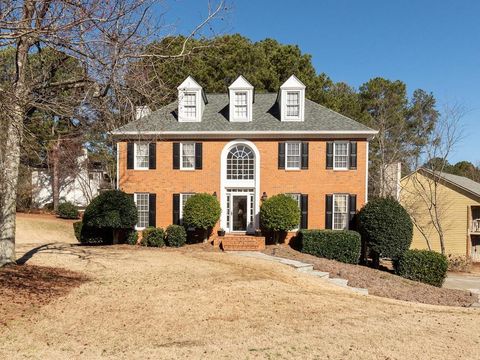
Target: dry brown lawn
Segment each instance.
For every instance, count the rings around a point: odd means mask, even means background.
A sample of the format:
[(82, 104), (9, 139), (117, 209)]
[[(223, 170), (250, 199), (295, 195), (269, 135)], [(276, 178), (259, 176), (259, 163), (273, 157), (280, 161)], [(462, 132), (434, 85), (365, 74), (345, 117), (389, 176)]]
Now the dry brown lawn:
[[(81, 247), (62, 242), (61, 236), (47, 240), (57, 243), (32, 255), (26, 264), (60, 267), (81, 273), (91, 279), (63, 296), (0, 327), (0, 359), (34, 358), (51, 359), (105, 358), (116, 359), (236, 358), (243, 359), (434, 359), (480, 359), (480, 314), (479, 310), (417, 304), (376, 297), (356, 295), (311, 276), (297, 272), (281, 264), (205, 250), (201, 247), (189, 247), (178, 250), (134, 248), (129, 246), (101, 247)], [(38, 245), (37, 241), (19, 243), (19, 256)]]

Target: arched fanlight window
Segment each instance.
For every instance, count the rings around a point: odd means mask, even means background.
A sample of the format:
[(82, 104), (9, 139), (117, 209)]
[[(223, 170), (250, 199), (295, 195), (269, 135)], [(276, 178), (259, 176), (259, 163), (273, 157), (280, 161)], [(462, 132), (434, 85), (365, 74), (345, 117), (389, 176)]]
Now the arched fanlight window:
[(248, 147), (244, 145), (235, 145), (229, 152), (227, 156), (227, 179), (232, 180), (253, 180), (254, 176), (255, 160), (253, 151)]

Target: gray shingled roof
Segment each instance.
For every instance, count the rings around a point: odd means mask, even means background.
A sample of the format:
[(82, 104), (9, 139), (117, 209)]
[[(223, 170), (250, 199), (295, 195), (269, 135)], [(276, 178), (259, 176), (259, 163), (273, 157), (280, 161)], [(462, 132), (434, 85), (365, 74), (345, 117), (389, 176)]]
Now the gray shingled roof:
[(194, 132), (198, 131), (205, 132), (244, 131), (259, 132), (263, 131), (328, 132), (358, 133), (364, 135), (374, 135), (376, 131), (349, 118), (307, 99), (305, 103), (305, 118), (303, 122), (280, 122), (276, 93), (267, 93), (265, 94), (255, 94), (255, 101), (253, 107), (253, 120), (249, 122), (230, 122), (228, 118), (229, 108), (228, 109), (229, 99), (227, 94), (207, 94), (208, 102), (205, 107), (201, 122), (177, 122), (177, 102), (172, 103), (140, 119), (133, 121), (114, 131), (112, 135), (120, 135), (147, 132)]
[(439, 176), (449, 182), (479, 197), (480, 197), (480, 183), (474, 181), (468, 178), (456, 175), (445, 173), (441, 173)]

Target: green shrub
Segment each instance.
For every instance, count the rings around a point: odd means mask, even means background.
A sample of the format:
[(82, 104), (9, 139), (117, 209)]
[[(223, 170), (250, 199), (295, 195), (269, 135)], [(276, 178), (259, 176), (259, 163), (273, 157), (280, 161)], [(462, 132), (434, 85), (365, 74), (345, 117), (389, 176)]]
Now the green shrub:
[(74, 233), (76, 238), (80, 243), (81, 239), (81, 235), (83, 223), (82, 221), (77, 221), (72, 224), (73, 225)]
[(166, 242), (167, 246), (174, 247), (179, 247), (183, 246), (186, 242), (187, 236), (187, 234), (184, 227), (183, 226), (175, 225), (171, 225), (167, 227), (166, 232)]
[(358, 215), (358, 224), (362, 239), (368, 248), (372, 253), (377, 264), (380, 257), (386, 257), (394, 259), (402, 255), (411, 245), (413, 233), (413, 224), (406, 210), (395, 200), (391, 198), (378, 198), (370, 201), (361, 209)]
[(58, 217), (65, 219), (78, 219), (79, 215), (79, 214), (78, 210), (76, 206), (70, 202), (66, 202), (59, 204), (59, 205), (56, 213)]
[(118, 190), (110, 190), (101, 193), (96, 197), (92, 201), (87, 207), (83, 216), (84, 228), (87, 227), (85, 237), (81, 242), (90, 242), (97, 243), (101, 237), (100, 242), (106, 243), (110, 243), (118, 240), (121, 234), (133, 229), (137, 221), (137, 210), (132, 196)]
[(437, 252), (426, 250), (407, 250), (404, 254), (395, 261), (395, 270), (398, 275), (408, 279), (421, 282), (435, 286), (441, 287), (446, 277), (448, 268), (448, 262), (447, 257)]
[(159, 228), (158, 228), (151, 227), (147, 228), (143, 231), (141, 245), (151, 247), (163, 247), (165, 244), (164, 237), (165, 239), (165, 233), (163, 229)]
[(208, 235), (208, 231), (218, 222), (221, 212), (221, 208), (219, 202), (215, 196), (204, 193), (199, 193), (190, 197), (185, 204), (183, 211), (183, 223), (186, 227), (190, 227), (203, 230), (204, 234), (204, 239), (206, 239)]
[(346, 263), (357, 264), (360, 257), (361, 247), (361, 241), (360, 234), (354, 231), (344, 230), (345, 231), (323, 230), (301, 230), (299, 234), (302, 252), (321, 257)]
[(279, 235), (280, 233), (295, 229), (298, 225), (300, 220), (300, 211), (298, 207), (298, 203), (290, 196), (283, 194), (279, 194), (266, 199), (262, 204), (260, 208), (260, 216), (261, 226), (268, 231), (273, 232), (276, 244), (278, 243)]
[(126, 238), (126, 243), (130, 245), (137, 245), (138, 241), (138, 232), (134, 230), (133, 230), (129, 232)]

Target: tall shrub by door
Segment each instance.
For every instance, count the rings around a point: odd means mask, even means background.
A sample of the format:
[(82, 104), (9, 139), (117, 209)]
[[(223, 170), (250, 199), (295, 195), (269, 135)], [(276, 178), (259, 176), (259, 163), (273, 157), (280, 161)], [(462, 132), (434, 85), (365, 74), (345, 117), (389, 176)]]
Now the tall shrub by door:
[(290, 196), (281, 194), (270, 197), (263, 202), (260, 208), (260, 216), (261, 226), (268, 231), (273, 233), (275, 243), (278, 243), (282, 233), (298, 228), (300, 216), (300, 210), (297, 202)]
[(209, 231), (213, 228), (220, 218), (221, 210), (220, 204), (215, 196), (205, 193), (201, 193), (191, 196), (187, 201), (183, 210), (183, 225), (187, 227), (192, 227), (196, 229), (203, 230), (203, 238), (205, 242), (208, 237)]

